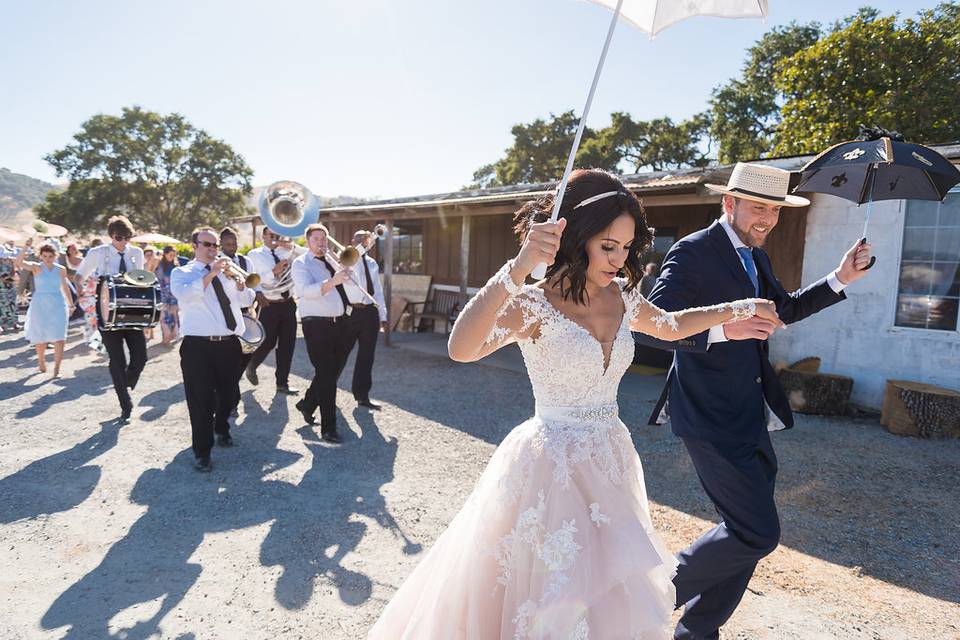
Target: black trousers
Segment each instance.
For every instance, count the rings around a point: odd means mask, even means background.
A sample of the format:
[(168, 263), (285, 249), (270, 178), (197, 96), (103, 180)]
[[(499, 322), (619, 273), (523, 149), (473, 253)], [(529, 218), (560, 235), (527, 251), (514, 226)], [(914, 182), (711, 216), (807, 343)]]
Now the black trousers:
[(349, 320), (348, 354), (357, 344), (357, 353), (351, 387), (354, 398), (359, 401), (369, 400), (369, 396), (372, 385), (372, 372), (376, 347), (379, 333), (380, 318), (377, 308), (371, 304), (364, 307), (354, 308)]
[(239, 367), (241, 352), (239, 340), (235, 337), (220, 341), (211, 341), (201, 337), (185, 336), (180, 346), (181, 366), (185, 393), (192, 430), (192, 446), (195, 457), (203, 457), (209, 455), (214, 439), (214, 434), (228, 434), (230, 426), (228, 420), (238, 391), (238, 378), (236, 373)]
[(283, 302), (275, 302), (261, 309), (258, 319), (264, 327), (265, 337), (262, 343), (254, 353), (248, 366), (255, 371), (276, 346), (276, 382), (278, 386), (287, 386), (296, 339), (297, 324), (296, 313), (296, 305), (291, 297)]
[(685, 610), (673, 637), (685, 640), (715, 639), (719, 637), (719, 629), (730, 617), (738, 605), (759, 560), (773, 551), (780, 541), (780, 526), (774, 496), (777, 461), (769, 436), (765, 434), (759, 443), (726, 443), (687, 438), (683, 440), (703, 486), (723, 521), (678, 555), (679, 564), (674, 581), (678, 605), (685, 604)]
[[(146, 338), (142, 329), (121, 329), (123, 330), (100, 331), (102, 341), (109, 355), (109, 369), (116, 394), (122, 410), (132, 408), (132, 403), (128, 390), (135, 387), (147, 361)], [(128, 364), (124, 348), (125, 343), (130, 353), (130, 360)]]
[(350, 319), (345, 315), (335, 319), (308, 316), (302, 320), (303, 331), (309, 357), (315, 371), (314, 377), (304, 397), (303, 407), (309, 414), (319, 408), (322, 434), (336, 431), (336, 400), (337, 382), (349, 354)]

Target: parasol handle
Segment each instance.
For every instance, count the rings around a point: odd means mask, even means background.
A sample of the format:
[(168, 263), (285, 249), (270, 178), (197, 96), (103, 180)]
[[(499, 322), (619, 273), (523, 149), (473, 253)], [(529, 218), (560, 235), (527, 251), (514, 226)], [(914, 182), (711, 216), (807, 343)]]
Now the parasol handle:
[[(871, 260), (869, 264), (860, 271), (865, 271), (871, 269), (875, 265), (876, 261), (876, 256), (871, 256)], [(867, 237), (862, 237), (858, 245), (864, 245), (867, 241)]]
[[(867, 206), (863, 231), (859, 245), (865, 244), (867, 240), (867, 231), (870, 221), (872, 211), (873, 199), (872, 200), (874, 186), (876, 177), (876, 166), (873, 164), (873, 172), (870, 177), (870, 183)], [(866, 271), (873, 267), (876, 262), (876, 257), (872, 256), (869, 264), (860, 271)]]
[[(619, 18), (623, 0), (618, 0), (617, 5), (613, 13), (601, 54), (595, 72), (585, 105), (567, 161), (563, 175), (556, 192), (554, 205), (550, 222), (556, 222), (561, 208), (564, 193), (573, 165), (576, 153), (580, 143), (589, 112), (615, 28)], [(533, 279), (540, 280), (545, 277), (547, 269), (547, 263), (539, 263), (530, 274)]]

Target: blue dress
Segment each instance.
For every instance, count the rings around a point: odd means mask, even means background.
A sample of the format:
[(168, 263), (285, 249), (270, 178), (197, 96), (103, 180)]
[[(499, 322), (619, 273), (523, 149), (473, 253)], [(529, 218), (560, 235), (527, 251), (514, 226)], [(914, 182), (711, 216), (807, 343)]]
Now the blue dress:
[(28, 341), (32, 344), (65, 340), (68, 326), (68, 308), (62, 291), (60, 267), (56, 265), (51, 269), (47, 269), (45, 265), (41, 265), (39, 273), (34, 278), (35, 290), (32, 296), (26, 318), (25, 335)]

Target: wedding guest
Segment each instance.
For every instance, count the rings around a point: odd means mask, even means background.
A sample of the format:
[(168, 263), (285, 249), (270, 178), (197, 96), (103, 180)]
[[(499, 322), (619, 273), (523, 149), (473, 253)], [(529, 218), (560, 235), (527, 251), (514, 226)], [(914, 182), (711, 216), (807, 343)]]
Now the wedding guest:
[(22, 259), (19, 265), (34, 275), (35, 290), (31, 298), (26, 320), (26, 338), (35, 347), (38, 360), (38, 371), (46, 373), (45, 352), (48, 343), (54, 343), (54, 377), (59, 377), (68, 323), (68, 319), (73, 307), (66, 271), (64, 267), (56, 263), (57, 254), (55, 248), (50, 244), (44, 244), (39, 248), (40, 263)]

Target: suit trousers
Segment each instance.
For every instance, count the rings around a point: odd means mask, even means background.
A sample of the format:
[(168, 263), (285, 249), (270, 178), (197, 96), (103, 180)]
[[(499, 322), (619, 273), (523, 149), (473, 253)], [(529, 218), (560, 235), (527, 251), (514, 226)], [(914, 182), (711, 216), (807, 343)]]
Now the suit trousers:
[(349, 321), (350, 329), (348, 352), (352, 351), (354, 344), (358, 346), (351, 387), (354, 398), (358, 401), (368, 401), (372, 384), (372, 371), (379, 332), (380, 322), (379, 311), (373, 304), (354, 309)]
[(677, 606), (686, 605), (673, 638), (686, 640), (719, 638), (719, 629), (733, 613), (740, 601), (759, 560), (769, 554), (777, 547), (780, 537), (780, 525), (774, 495), (777, 460), (768, 434), (764, 433), (758, 443), (740, 442), (728, 443), (689, 438), (683, 439), (702, 485), (722, 519), (721, 523), (702, 536), (689, 547), (678, 554), (679, 565), (674, 580), (677, 596)]
[(302, 319), (303, 331), (309, 357), (315, 371), (313, 379), (304, 396), (303, 406), (307, 413), (312, 413), (319, 408), (322, 433), (336, 432), (336, 402), (337, 382), (349, 354), (350, 319), (347, 315), (336, 318), (315, 317), (309, 316)]
[[(109, 369), (115, 391), (122, 409), (126, 410), (132, 408), (132, 402), (128, 390), (135, 387), (147, 361), (146, 338), (142, 329), (122, 329), (120, 330), (100, 331), (102, 342), (108, 352), (109, 360)], [(124, 348), (125, 343), (130, 353), (130, 360), (128, 364)]]
[(276, 347), (276, 385), (281, 386), (287, 386), (296, 339), (297, 326), (296, 311), (296, 305), (291, 297), (282, 302), (274, 302), (264, 307), (260, 311), (258, 319), (264, 327), (265, 337), (262, 343), (253, 354), (248, 366), (255, 371), (271, 351)]
[(192, 446), (194, 454), (197, 458), (208, 456), (213, 445), (214, 434), (228, 434), (230, 426), (228, 421), (238, 390), (237, 371), (240, 363), (241, 351), (239, 340), (234, 336), (221, 341), (212, 341), (196, 336), (185, 336), (180, 346), (181, 368), (192, 433)]

